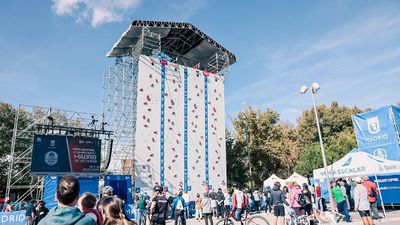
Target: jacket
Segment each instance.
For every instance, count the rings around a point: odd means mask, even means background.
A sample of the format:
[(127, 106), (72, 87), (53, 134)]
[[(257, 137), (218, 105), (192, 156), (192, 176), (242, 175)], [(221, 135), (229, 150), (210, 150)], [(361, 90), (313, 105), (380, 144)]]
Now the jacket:
[(86, 215), (79, 210), (78, 208), (74, 207), (61, 207), (57, 206), (52, 209), (49, 212), (46, 217), (45, 217), (40, 221), (38, 225), (68, 225), (72, 224), (77, 225), (96, 225), (96, 222), (91, 217)]
[(182, 196), (178, 196), (173, 200), (172, 207), (175, 211), (177, 206), (177, 205), (180, 200), (181, 202), (184, 210), (186, 208), (186, 204), (184, 198)]
[(290, 199), (290, 207), (295, 208), (300, 208), (301, 206), (298, 202), (299, 196), (302, 192), (302, 190), (297, 188), (293, 188), (292, 190), (291, 188)]
[(285, 204), (287, 204), (287, 202), (285, 196), (285, 195), (282, 190), (278, 189), (274, 187), (271, 192), (270, 199), (271, 205), (277, 206)]
[(370, 204), (368, 200), (368, 194), (367, 190), (364, 185), (358, 183), (354, 189), (354, 194), (353, 198), (354, 198), (355, 209), (360, 211), (369, 210), (370, 210)]
[[(367, 180), (369, 181), (364, 181), (363, 184), (366, 188), (368, 192), (368, 201), (372, 203), (375, 202), (376, 202), (378, 194), (378, 190), (376, 184), (374, 182)], [(375, 192), (376, 196), (372, 197), (373, 196), (370, 196), (372, 188)]]
[(204, 197), (201, 199), (202, 213), (206, 214), (210, 214), (212, 213), (211, 206), (211, 199), (207, 197)]

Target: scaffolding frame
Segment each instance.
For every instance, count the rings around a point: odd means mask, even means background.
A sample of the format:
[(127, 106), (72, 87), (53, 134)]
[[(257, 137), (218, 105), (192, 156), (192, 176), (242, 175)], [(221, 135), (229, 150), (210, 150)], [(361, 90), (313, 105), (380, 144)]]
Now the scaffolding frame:
[[(44, 181), (44, 176), (30, 176), (31, 160), (32, 155), (33, 139), (34, 135), (38, 134), (61, 135), (67, 135), (68, 130), (72, 129), (78, 132), (84, 132), (78, 134), (81, 136), (88, 134), (98, 128), (105, 128), (100, 124), (104, 124), (104, 120), (95, 114), (89, 113), (37, 106), (24, 105), (20, 104), (17, 109), (15, 115), (13, 133), (11, 143), (10, 155), (8, 157), (9, 164), (8, 168), (6, 192), (6, 197), (10, 198), (11, 194), (13, 190), (18, 190), (19, 196), (14, 196), (13, 206), (31, 198), (42, 199), (43, 195)], [(102, 149), (105, 149), (105, 143), (102, 143)], [(107, 132), (109, 137), (112, 133)]]

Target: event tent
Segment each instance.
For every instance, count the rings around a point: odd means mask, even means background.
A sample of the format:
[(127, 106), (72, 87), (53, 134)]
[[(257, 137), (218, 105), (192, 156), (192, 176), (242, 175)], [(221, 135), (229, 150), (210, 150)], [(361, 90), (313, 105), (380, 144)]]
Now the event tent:
[[(336, 162), (328, 166), (328, 174), (330, 178), (350, 177), (370, 175), (374, 175), (393, 174), (400, 173), (400, 161), (395, 161), (379, 158), (362, 151), (353, 150), (347, 154), (342, 158)], [(324, 179), (325, 175), (324, 168), (313, 170), (314, 180)]]
[(273, 187), (274, 183), (277, 181), (281, 183), (281, 185), (285, 185), (285, 180), (280, 178), (274, 174), (272, 174), (269, 178), (264, 181), (263, 184), (264, 188), (268, 186)]
[(309, 184), (308, 179), (295, 172), (293, 172), (293, 174), (285, 180), (285, 183), (291, 183), (295, 182), (301, 186), (305, 183), (308, 184)]

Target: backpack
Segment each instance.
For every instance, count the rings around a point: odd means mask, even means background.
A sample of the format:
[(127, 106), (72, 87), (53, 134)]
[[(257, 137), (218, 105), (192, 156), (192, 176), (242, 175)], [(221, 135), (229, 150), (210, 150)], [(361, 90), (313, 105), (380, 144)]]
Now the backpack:
[(182, 202), (182, 201), (183, 200), (179, 199), (176, 205), (176, 210), (183, 210), (184, 208)]
[(311, 204), (311, 202), (309, 198), (302, 193), (301, 195), (300, 193), (297, 201), (301, 207), (305, 207), (307, 205)]
[(371, 187), (371, 190), (369, 196), (372, 197), (376, 197), (377, 195), (377, 194), (373, 187)]

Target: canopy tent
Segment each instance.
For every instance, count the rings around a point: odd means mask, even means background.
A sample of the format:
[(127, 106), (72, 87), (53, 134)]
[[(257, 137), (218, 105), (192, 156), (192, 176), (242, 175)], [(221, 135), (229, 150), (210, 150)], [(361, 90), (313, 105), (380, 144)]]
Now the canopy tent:
[[(336, 162), (328, 166), (328, 174), (330, 178), (351, 177), (359, 176), (374, 175), (391, 174), (400, 173), (400, 161), (395, 161), (383, 159), (369, 154), (365, 152), (356, 150), (353, 150)], [(325, 175), (324, 168), (320, 168), (313, 171), (314, 178), (317, 182), (318, 179), (325, 179)]]
[(304, 184), (304, 183), (309, 184), (308, 179), (295, 172), (293, 172), (293, 174), (285, 180), (285, 183), (291, 183), (295, 182), (300, 185), (300, 186)]
[(284, 185), (285, 184), (285, 180), (280, 178), (274, 174), (272, 174), (269, 178), (264, 181), (263, 184), (264, 188), (266, 188), (268, 186), (273, 187), (275, 182), (277, 181), (281, 183), (281, 185)]
[[(388, 160), (371, 155), (361, 150), (357, 149), (353, 149), (352, 151), (347, 154), (342, 158), (336, 162), (328, 166), (328, 174), (330, 179), (333, 179), (343, 177), (369, 176), (374, 176), (378, 187), (379, 195), (380, 200), (382, 205), (384, 215), (386, 216), (382, 193), (377, 175), (381, 175), (396, 174), (400, 173), (400, 162), (398, 161)], [(320, 168), (313, 171), (314, 179), (321, 182), (325, 179), (325, 173), (324, 168)]]

